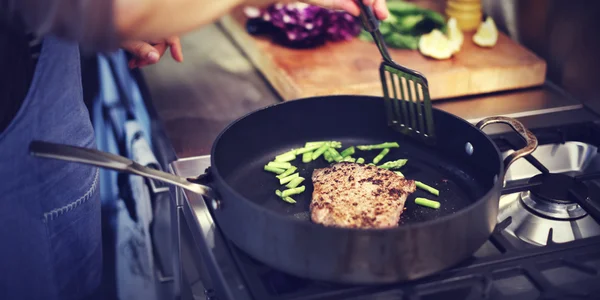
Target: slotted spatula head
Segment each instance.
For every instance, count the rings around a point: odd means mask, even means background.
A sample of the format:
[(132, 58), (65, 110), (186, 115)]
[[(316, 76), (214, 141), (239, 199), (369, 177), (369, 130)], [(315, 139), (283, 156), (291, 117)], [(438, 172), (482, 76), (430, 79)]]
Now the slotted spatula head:
[(402, 133), (420, 139), (429, 144), (435, 144), (435, 133), (431, 102), (427, 80), (421, 73), (402, 66), (393, 61), (388, 51), (382, 35), (379, 29), (379, 21), (373, 13), (370, 7), (365, 6), (362, 0), (356, 0), (361, 9), (361, 20), (365, 29), (371, 34), (383, 58), (383, 61), (380, 66), (380, 74), (385, 101), (387, 118), (389, 126)]

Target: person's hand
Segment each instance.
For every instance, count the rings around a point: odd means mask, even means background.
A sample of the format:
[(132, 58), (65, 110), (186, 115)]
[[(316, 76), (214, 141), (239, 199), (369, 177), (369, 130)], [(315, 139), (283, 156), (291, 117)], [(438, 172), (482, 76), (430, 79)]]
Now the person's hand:
[(128, 63), (130, 68), (139, 68), (157, 63), (167, 50), (170, 49), (171, 55), (175, 61), (179, 62), (183, 61), (182, 49), (179, 37), (173, 37), (162, 40), (146, 42), (147, 41), (126, 41), (121, 44), (121, 48), (131, 53), (134, 57)]
[(373, 11), (377, 17), (381, 20), (385, 19), (389, 16), (389, 12), (386, 4), (386, 0), (300, 0), (309, 4), (321, 6), (327, 8), (344, 10), (351, 14), (355, 16), (360, 16), (360, 9), (356, 2), (357, 1), (363, 1), (364, 4), (369, 7), (372, 7)]

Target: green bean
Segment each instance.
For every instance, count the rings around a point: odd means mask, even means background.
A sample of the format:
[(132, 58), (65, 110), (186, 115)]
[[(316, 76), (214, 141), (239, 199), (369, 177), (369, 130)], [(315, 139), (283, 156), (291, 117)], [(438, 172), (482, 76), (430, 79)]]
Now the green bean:
[(293, 167), (289, 168), (283, 173), (276, 176), (279, 180), (280, 179), (284, 178), (294, 173), (297, 169), (295, 166), (291, 166)]
[(301, 184), (305, 179), (306, 178), (301, 177), (297, 177), (290, 181), (286, 186), (288, 188), (295, 188)]
[(390, 151), (389, 148), (384, 148), (373, 160), (374, 165), (375, 164), (378, 164), (389, 152)]
[(395, 173), (403, 177), (405, 177), (404, 174), (399, 171), (395, 171)]
[(276, 155), (275, 161), (278, 162), (288, 162), (296, 159), (296, 157), (295, 150), (293, 150), (277, 156)]
[(313, 152), (311, 151), (307, 152), (306, 152), (302, 154), (302, 162), (304, 163), (308, 163), (312, 161), (312, 156)]
[(319, 148), (321, 146), (319, 145), (310, 145), (312, 146), (300, 148), (295, 150), (295, 154), (298, 155), (303, 154), (307, 152), (311, 152)]
[(379, 144), (371, 145), (361, 145), (357, 146), (358, 149), (364, 151), (380, 149), (397, 148), (399, 147), (399, 144), (396, 142), (388, 142)]
[(275, 192), (277, 196), (281, 198), (283, 201), (293, 204), (297, 203), (296, 202), (293, 198), (289, 197), (282, 197), (282, 192), (278, 190), (275, 191)]
[(357, 159), (356, 162), (356, 163), (361, 164), (365, 163), (365, 159), (361, 157)]
[(292, 198), (290, 197), (282, 197), (282, 200), (289, 203), (294, 204), (297, 202)]
[(325, 160), (330, 163), (333, 162), (333, 158), (332, 154), (328, 151), (325, 151), (323, 155)]
[(426, 191), (436, 196), (439, 196), (439, 190), (436, 189), (423, 183), (419, 181), (415, 181), (416, 187)]
[(299, 177), (299, 173), (295, 173), (293, 174), (288, 176), (280, 179), (280, 184), (283, 185), (290, 182), (292, 180)]
[(331, 154), (331, 158), (332, 157), (334, 161), (339, 162), (343, 160), (343, 158), (338, 151), (333, 148), (329, 148), (327, 151)]
[(284, 169), (276, 168), (271, 166), (265, 165), (264, 168), (265, 171), (268, 171), (277, 174), (281, 174), (285, 172), (285, 170)]
[(269, 162), (268, 165), (269, 166), (282, 169), (286, 169), (286, 170), (292, 167), (291, 163), (287, 162), (279, 162), (271, 161), (273, 162)]
[(305, 191), (305, 186), (302, 186), (294, 188), (285, 190), (282, 192), (282, 196), (283, 198), (299, 194)]
[(427, 207), (437, 209), (440, 207), (440, 202), (435, 201), (424, 198), (416, 198), (415, 201), (416, 204)]
[(390, 161), (383, 164), (379, 166), (380, 168), (389, 169), (398, 169), (402, 167), (406, 164), (408, 160), (406, 159), (401, 159), (394, 161)]
[(313, 152), (312, 156), (312, 160), (316, 160), (318, 158), (330, 147), (329, 144), (325, 143), (318, 148), (318, 149)]
[(341, 161), (346, 162), (356, 162), (356, 159), (350, 156), (346, 157)]
[(345, 158), (346, 157), (353, 155), (355, 152), (355, 148), (356, 147), (352, 146), (348, 148), (347, 148), (340, 153), (341, 156)]
[(316, 142), (307, 142), (305, 145), (305, 147), (310, 147), (316, 145), (321, 146), (324, 144), (329, 144), (330, 147), (335, 148), (341, 148), (342, 146), (341, 142), (337, 141), (318, 141)]

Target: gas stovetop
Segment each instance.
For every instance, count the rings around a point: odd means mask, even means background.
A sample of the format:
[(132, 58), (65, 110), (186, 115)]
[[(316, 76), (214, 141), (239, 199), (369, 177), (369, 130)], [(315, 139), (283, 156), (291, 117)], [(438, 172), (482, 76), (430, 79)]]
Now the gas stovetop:
[[(600, 211), (600, 127), (594, 122), (533, 130), (541, 144), (532, 156), (514, 163), (507, 172), (496, 229), (488, 241), (471, 258), (452, 268), (421, 280), (404, 283), (379, 286), (347, 286), (302, 279), (280, 272), (252, 259), (225, 239), (216, 228), (206, 203), (190, 199), (190, 195), (186, 193), (190, 207), (187, 217), (194, 216), (199, 227), (195, 238), (211, 239), (199, 243), (209, 255), (203, 255), (204, 259), (214, 260), (205, 263), (212, 280), (211, 299), (289, 299), (299, 300), (342, 299), (570, 299), (600, 299), (600, 226), (587, 212), (591, 210)], [(514, 149), (522, 147), (523, 141), (513, 133), (493, 136), (494, 140), (505, 156)], [(185, 165), (197, 168), (209, 166), (209, 156), (181, 161), (175, 164), (175, 171), (184, 176)], [(587, 199), (586, 209), (575, 203), (574, 197)]]

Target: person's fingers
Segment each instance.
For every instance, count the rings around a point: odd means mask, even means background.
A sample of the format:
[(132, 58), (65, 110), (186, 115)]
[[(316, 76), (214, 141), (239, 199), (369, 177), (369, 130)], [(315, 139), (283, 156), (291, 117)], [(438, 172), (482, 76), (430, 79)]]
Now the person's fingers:
[[(355, 16), (360, 16), (360, 10), (358, 6), (354, 0), (302, 0), (302, 2), (323, 7), (325, 8), (339, 10), (343, 10)], [(369, 0), (372, 1), (374, 0)]]
[(138, 60), (145, 60), (151, 63), (156, 63), (160, 59), (160, 55), (157, 50), (157, 49), (148, 43), (141, 41), (129, 41), (122, 44), (122, 48), (134, 55)]
[(181, 42), (179, 37), (175, 36), (175, 37), (168, 38), (166, 42), (169, 45), (171, 54), (174, 60), (178, 62), (183, 62), (183, 56)]
[(389, 15), (389, 11), (387, 7), (386, 0), (374, 0), (373, 7), (375, 13), (377, 17), (381, 20), (385, 20)]
[(375, 1), (376, 0), (363, 0), (363, 3), (367, 6), (372, 6)]
[(153, 46), (157, 51), (158, 52), (160, 57), (162, 58), (162, 57), (167, 50), (169, 46), (166, 42), (161, 42), (159, 43), (153, 44)]
[(335, 2), (340, 2), (339, 7), (339, 9), (341, 9), (349, 13), (354, 16), (359, 16), (361, 12), (359, 7), (357, 3), (353, 0), (349, 0), (344, 1), (337, 1)]

